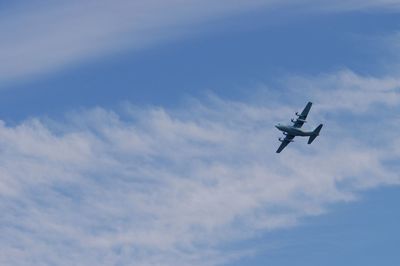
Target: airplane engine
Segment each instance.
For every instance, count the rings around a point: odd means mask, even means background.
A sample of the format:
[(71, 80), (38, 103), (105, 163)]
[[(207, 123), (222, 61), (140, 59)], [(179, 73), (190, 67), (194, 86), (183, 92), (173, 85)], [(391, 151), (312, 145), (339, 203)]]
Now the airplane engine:
[[(285, 141), (284, 139), (281, 138), (277, 139), (281, 142)], [(286, 140), (286, 141), (291, 142), (294, 142), (294, 140)]]
[(296, 121), (293, 117), (291, 120), (292, 123), (299, 122), (301, 122), (306, 123), (307, 121), (303, 119), (297, 118)]

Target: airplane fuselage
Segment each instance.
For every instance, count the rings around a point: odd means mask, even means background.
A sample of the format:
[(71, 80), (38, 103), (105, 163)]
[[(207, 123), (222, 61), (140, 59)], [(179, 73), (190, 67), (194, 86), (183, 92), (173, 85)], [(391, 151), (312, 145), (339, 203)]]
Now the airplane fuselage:
[(290, 135), (297, 136), (311, 136), (313, 135), (313, 131), (304, 131), (299, 128), (293, 127), (293, 126), (277, 124), (279, 125), (274, 126), (281, 131), (285, 132)]

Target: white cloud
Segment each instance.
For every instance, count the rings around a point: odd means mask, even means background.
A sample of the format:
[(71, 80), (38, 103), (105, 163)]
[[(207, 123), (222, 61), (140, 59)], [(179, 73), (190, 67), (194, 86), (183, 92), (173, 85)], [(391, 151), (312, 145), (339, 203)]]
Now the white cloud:
[[(275, 154), (278, 133), (272, 125), (279, 120), (287, 120), (295, 107), (283, 104), (279, 108), (266, 97), (262, 106), (249, 102), (233, 102), (211, 97), (207, 100), (191, 102), (188, 107), (174, 110), (150, 107), (145, 110), (127, 106), (122, 120), (117, 113), (99, 108), (70, 114), (64, 121), (45, 121), (33, 119), (14, 127), (0, 124), (0, 202), (1, 218), (0, 263), (6, 265), (132, 265), (219, 265), (252, 251), (231, 251), (225, 244), (249, 238), (257, 233), (296, 225), (302, 217), (322, 214), (326, 209), (327, 204), (355, 200), (358, 191), (382, 185), (400, 184), (400, 176), (390, 167), (386, 167), (387, 160), (399, 160), (400, 146), (392, 141), (399, 124), (393, 125), (392, 119), (396, 119), (393, 108), (398, 109), (397, 79), (364, 77), (346, 71), (302, 82), (309, 85), (302, 93), (307, 97), (314, 95), (317, 104), (310, 115), (311, 126), (322, 121), (325, 125), (322, 134), (313, 145), (307, 145), (305, 140), (299, 139), (279, 155)], [(396, 129), (382, 134), (384, 138), (375, 145), (373, 134), (360, 134), (365, 127), (375, 127), (376, 120), (358, 120), (369, 115), (381, 115), (380, 126)], [(347, 103), (334, 108), (323, 93), (332, 94), (333, 99), (346, 90), (362, 92), (368, 101), (359, 101), (359, 93), (348, 93)], [(343, 126), (342, 113), (347, 111), (352, 128)]]
[[(285, 85), (291, 88), (297, 88), (297, 90), (292, 90), (291, 93), (301, 95), (304, 91), (323, 106), (324, 110), (328, 111), (336, 109), (345, 110), (362, 113), (378, 104), (394, 107), (400, 105), (400, 97), (398, 97), (400, 90), (400, 79), (396, 76), (377, 77), (369, 76), (361, 76), (349, 70), (342, 70), (335, 74), (321, 75), (314, 78), (306, 77), (290, 77), (288, 81)], [(323, 91), (319, 88), (325, 88)]]
[(98, 1), (70, 1), (61, 3), (48, 2), (40, 5), (32, 4), (2, 12), (0, 19), (0, 32), (2, 32), (2, 41), (0, 45), (0, 80), (7, 80), (32, 75), (45, 73), (72, 63), (112, 52), (118, 52), (127, 49), (136, 49), (148, 44), (174, 37), (181, 34), (190, 35), (196, 30), (193, 26), (199, 22), (211, 20), (220, 16), (239, 12), (259, 6), (266, 1), (252, 1), (248, 2), (236, 1), (185, 1), (177, 0), (161, 1), (157, 0), (147, 1), (135, 1), (119, 0), (115, 1), (102, 0)]
[(299, 10), (311, 12), (341, 12), (351, 10), (382, 8), (397, 10), (399, 6), (398, 1), (319, 1), (315, 0), (293, 1), (261, 0), (244, 1), (238, 0), (233, 1), (221, 0), (193, 0), (189, 1), (175, 0), (162, 1), (158, 0), (142, 1), (117, 0), (81, 1), (74, 0), (61, 3), (49, 1), (43, 1), (6, 8), (0, 13), (0, 30), (2, 37), (0, 44), (0, 79), (2, 83), (29, 78), (48, 73), (76, 63), (112, 53), (116, 53), (129, 49), (138, 49), (160, 41), (164, 41), (197, 34), (199, 27), (195, 27), (207, 21), (209, 29), (214, 28), (209, 23), (224, 17), (253, 10), (278, 8), (292, 6)]

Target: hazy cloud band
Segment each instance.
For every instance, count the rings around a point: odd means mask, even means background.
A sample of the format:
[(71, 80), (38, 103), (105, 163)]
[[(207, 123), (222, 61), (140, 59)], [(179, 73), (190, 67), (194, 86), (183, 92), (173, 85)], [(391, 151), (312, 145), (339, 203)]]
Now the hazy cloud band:
[[(400, 81), (396, 79), (363, 77), (347, 71), (312, 79), (298, 78), (287, 81), (303, 85), (302, 95), (316, 103), (309, 117), (310, 128), (322, 121), (326, 126), (314, 145), (307, 145), (305, 140), (299, 138), (280, 155), (275, 154), (279, 134), (273, 127), (274, 123), (288, 120), (296, 109), (301, 109), (305, 102), (299, 101), (296, 105), (268, 100), (275, 92), (267, 90), (261, 104), (255, 101), (233, 102), (211, 96), (204, 100), (193, 100), (187, 105), (175, 110), (151, 107), (142, 109), (128, 105), (119, 113), (99, 108), (67, 115), (64, 121), (32, 119), (13, 127), (0, 124), (0, 233), (0, 263), (7, 265), (96, 265), (134, 264), (142, 265), (219, 265), (245, 254), (247, 250), (238, 252), (223, 248), (224, 244), (251, 237), (256, 233), (296, 225), (302, 217), (322, 214), (326, 209), (327, 204), (355, 200), (358, 191), (383, 185), (399, 184), (398, 165), (389, 162), (400, 159), (400, 143), (394, 134), (399, 131), (399, 93)], [(385, 117), (379, 125), (387, 128), (378, 141), (374, 132), (367, 131), (377, 124), (373, 117)], [(340, 101), (341, 90), (347, 94), (347, 101), (335, 107), (332, 101)], [(326, 92), (332, 95), (331, 101), (326, 100)], [(344, 112), (348, 120), (341, 120)]]

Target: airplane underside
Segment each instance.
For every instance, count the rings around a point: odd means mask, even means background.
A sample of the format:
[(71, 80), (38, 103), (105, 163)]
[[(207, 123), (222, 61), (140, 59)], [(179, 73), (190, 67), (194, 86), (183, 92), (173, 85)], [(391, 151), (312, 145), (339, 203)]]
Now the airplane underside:
[(311, 102), (308, 102), (306, 106), (300, 115), (298, 112), (295, 113), (298, 118), (296, 120), (291, 118), (292, 125), (285, 125), (277, 124), (275, 127), (281, 131), (282, 131), (285, 136), (285, 139), (279, 138), (281, 144), (276, 152), (279, 153), (290, 143), (294, 141), (292, 140), (297, 136), (309, 137), (308, 144), (311, 144), (319, 134), (321, 129), (323, 125), (321, 124), (312, 131), (304, 131), (300, 129), (303, 124), (307, 122), (306, 119), (309, 111), (310, 111), (312, 104)]
[(290, 128), (286, 130), (284, 130), (282, 131), (288, 134), (295, 136), (309, 136), (313, 135), (313, 132), (304, 132), (304, 131)]

